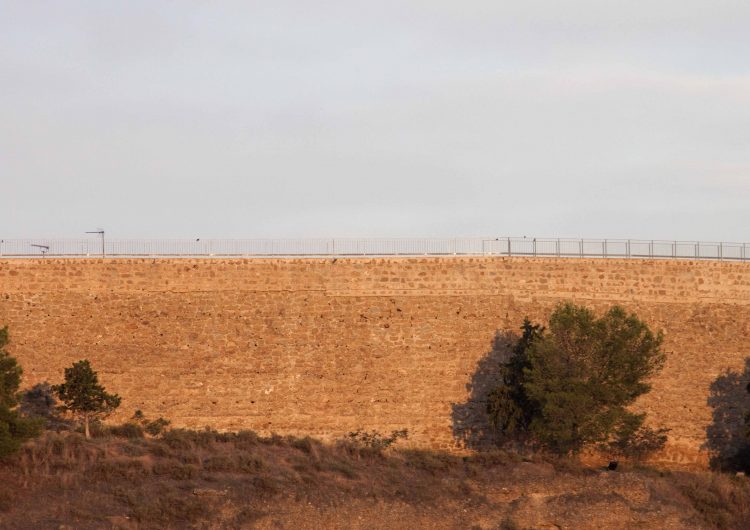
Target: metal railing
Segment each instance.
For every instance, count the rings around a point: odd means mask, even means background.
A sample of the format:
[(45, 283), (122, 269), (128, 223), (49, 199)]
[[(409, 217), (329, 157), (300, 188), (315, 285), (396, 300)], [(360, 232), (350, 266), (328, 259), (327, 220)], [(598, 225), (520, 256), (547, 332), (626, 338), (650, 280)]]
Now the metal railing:
[(536, 256), (592, 258), (671, 258), (675, 259), (750, 260), (750, 244), (744, 243), (606, 239), (490, 238), (400, 239), (151, 239), (106, 239), (102, 237), (81, 239), (0, 239), (0, 258), (61, 257), (296, 257), (355, 256)]

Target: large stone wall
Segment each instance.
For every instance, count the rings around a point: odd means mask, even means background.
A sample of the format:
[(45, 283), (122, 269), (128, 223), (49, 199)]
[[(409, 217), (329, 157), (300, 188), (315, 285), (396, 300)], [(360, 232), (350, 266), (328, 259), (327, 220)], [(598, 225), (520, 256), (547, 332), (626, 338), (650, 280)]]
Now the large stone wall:
[(449, 450), (482, 443), (482, 396), (505, 348), (504, 332), (516, 331), (524, 316), (544, 321), (556, 303), (568, 299), (602, 310), (617, 302), (665, 332), (666, 366), (638, 407), (648, 412), (652, 424), (672, 428), (669, 446), (660, 458), (679, 463), (706, 463), (706, 447), (724, 449), (737, 443), (744, 407), (750, 407), (745, 390), (750, 352), (750, 264), (724, 262), (443, 257), (439, 258), (338, 259), (49, 259), (0, 261), (0, 324), (9, 324), (12, 341), (9, 349), (24, 366), (24, 385), (61, 381), (62, 369), (77, 359), (89, 358), (107, 387), (123, 396), (121, 418), (140, 408), (149, 416), (164, 415), (177, 425), (313, 435), (331, 439), (358, 428), (373, 430), (409, 429), (411, 444)]

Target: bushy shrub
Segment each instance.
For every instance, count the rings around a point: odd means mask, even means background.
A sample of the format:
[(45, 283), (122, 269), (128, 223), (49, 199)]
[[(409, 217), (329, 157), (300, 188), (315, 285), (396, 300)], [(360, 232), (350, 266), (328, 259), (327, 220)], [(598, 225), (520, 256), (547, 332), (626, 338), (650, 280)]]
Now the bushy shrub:
[(9, 340), (8, 329), (5, 327), (0, 330), (0, 458), (7, 456), (16, 452), (24, 442), (40, 434), (43, 422), (42, 418), (29, 418), (21, 415), (17, 409), (18, 405), (18, 390), (20, 383), (22, 371), (15, 358), (9, 355), (4, 349)]
[(492, 424), (503, 433), (538, 445), (561, 454), (576, 453), (585, 446), (595, 444), (619, 454), (637, 455), (664, 446), (666, 430), (652, 430), (644, 427), (645, 414), (637, 414), (626, 409), (637, 397), (651, 390), (648, 379), (661, 369), (665, 358), (661, 349), (662, 333), (654, 334), (635, 314), (628, 314), (617, 305), (598, 318), (587, 308), (567, 303), (558, 306), (550, 317), (549, 330), (526, 319), (522, 327), (523, 333), (512, 352), (510, 359), (501, 367), (501, 381), (489, 395), (487, 409)]
[(111, 426), (108, 430), (110, 434), (123, 438), (133, 439), (142, 438), (144, 437), (144, 432), (140, 425), (133, 423), (124, 423), (124, 424), (115, 426)]
[(163, 432), (171, 423), (170, 421), (162, 417), (160, 417), (155, 420), (148, 419), (141, 410), (136, 410), (130, 421), (140, 426), (144, 432), (152, 436), (157, 436)]
[(377, 431), (370, 432), (359, 429), (358, 431), (351, 432), (347, 435), (347, 439), (359, 445), (377, 450), (388, 448), (399, 440), (408, 438), (408, 429), (393, 430), (389, 436), (383, 435)]
[(254, 455), (239, 455), (237, 462), (237, 467), (238, 471), (246, 473), (254, 473), (264, 469), (266, 465), (264, 461), (260, 456)]
[(224, 455), (213, 455), (203, 459), (202, 464), (204, 470), (211, 471), (216, 471), (223, 472), (235, 470), (237, 466), (234, 460), (230, 456)]

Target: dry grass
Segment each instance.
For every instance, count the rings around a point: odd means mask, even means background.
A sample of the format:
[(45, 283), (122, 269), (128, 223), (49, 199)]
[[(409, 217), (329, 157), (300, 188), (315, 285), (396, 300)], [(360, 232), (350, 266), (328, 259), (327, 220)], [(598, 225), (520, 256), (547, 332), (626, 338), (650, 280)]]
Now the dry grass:
[[(393, 448), (383, 451), (347, 441), (327, 445), (311, 438), (261, 437), (252, 432), (227, 433), (173, 429), (156, 438), (145, 437), (127, 428), (115, 428), (90, 441), (73, 432), (47, 433), (0, 467), (0, 528), (57, 528), (62, 524), (78, 528), (252, 528), (280, 506), (317, 506), (320, 510), (363, 501), (413, 507), (419, 512), (468, 511), (497, 515), (492, 526), (476, 528), (514, 528), (513, 501), (504, 506), (488, 492), (524, 487), (524, 481), (538, 481), (545, 489), (551, 480), (582, 484), (602, 474), (571, 461), (497, 451), (466, 457), (433, 452)], [(666, 473), (632, 470), (632, 474), (650, 482), (654, 499), (661, 503), (678, 507), (706, 528), (729, 529), (750, 527), (750, 480), (709, 473)], [(592, 492), (583, 492), (572, 502), (583, 502)]]
[(669, 475), (673, 483), (680, 492), (685, 495), (707, 525), (713, 528), (722, 529), (745, 529), (750, 528), (750, 484), (747, 478), (723, 474), (704, 472), (706, 473), (673, 473)]
[[(460, 459), (411, 451), (387, 456), (380, 451), (347, 442), (327, 446), (314, 439), (274, 436), (263, 439), (252, 432), (226, 433), (174, 429), (157, 438), (144, 438), (127, 428), (118, 427), (89, 441), (74, 432), (47, 433), (0, 467), (0, 478), (14, 483), (15, 494), (0, 495), (0, 509), (5, 509), (1, 526), (25, 525), (44, 527), (59, 521), (74, 521), (77, 528), (97, 528), (107, 521), (104, 514), (125, 516), (145, 528), (181, 528), (196, 526), (214, 517), (221, 503), (239, 506), (231, 520), (254, 521), (265, 501), (279, 496), (314, 502), (340, 502), (341, 497), (397, 499), (418, 502), (434, 502), (459, 493), (460, 488), (446, 487), (433, 475), (438, 471), (447, 475), (451, 466), (460, 472)], [(195, 491), (210, 492), (206, 495), (193, 495)]]

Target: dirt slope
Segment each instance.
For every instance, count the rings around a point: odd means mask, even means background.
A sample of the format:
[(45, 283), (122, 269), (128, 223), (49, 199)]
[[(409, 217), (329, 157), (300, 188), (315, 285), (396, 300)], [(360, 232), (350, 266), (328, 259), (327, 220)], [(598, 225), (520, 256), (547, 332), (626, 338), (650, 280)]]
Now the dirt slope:
[(750, 481), (742, 477), (637, 469), (610, 472), (582, 467), (567, 461), (527, 459), (501, 452), (464, 458), (436, 453), (398, 449), (379, 451), (350, 444), (324, 445), (311, 439), (259, 438), (253, 433), (223, 434), (212, 432), (173, 431), (160, 438), (124, 438), (111, 435), (87, 441), (75, 433), (47, 433), (0, 468), (0, 527), (11, 529), (56, 529), (313, 528), (381, 529), (406, 528), (485, 529), (631, 529), (750, 528)]

